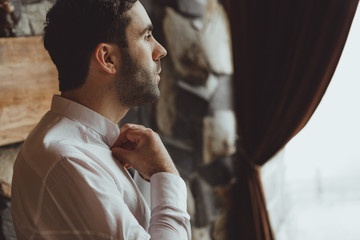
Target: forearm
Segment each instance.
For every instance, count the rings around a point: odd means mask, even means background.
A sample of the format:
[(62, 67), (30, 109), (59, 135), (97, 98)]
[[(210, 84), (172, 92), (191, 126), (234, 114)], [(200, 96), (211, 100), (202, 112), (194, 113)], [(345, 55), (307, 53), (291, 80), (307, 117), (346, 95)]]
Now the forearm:
[(151, 218), (149, 232), (151, 239), (191, 239), (191, 235), (190, 218), (187, 212), (186, 206), (187, 194), (186, 186), (183, 180), (179, 177), (173, 174), (167, 173), (157, 173), (151, 179)]

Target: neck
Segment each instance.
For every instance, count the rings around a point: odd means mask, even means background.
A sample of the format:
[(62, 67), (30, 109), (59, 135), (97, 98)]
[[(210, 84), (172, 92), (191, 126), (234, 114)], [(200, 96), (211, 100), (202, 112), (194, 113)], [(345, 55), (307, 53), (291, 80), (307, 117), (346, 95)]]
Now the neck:
[(105, 117), (110, 120), (115, 124), (116, 124), (125, 116), (129, 109), (128, 107), (121, 105), (117, 99), (117, 97), (110, 88), (108, 91), (104, 91), (104, 89), (88, 89), (85, 85), (80, 88), (72, 90), (65, 91), (61, 93), (61, 96), (68, 99), (83, 105), (89, 108)]

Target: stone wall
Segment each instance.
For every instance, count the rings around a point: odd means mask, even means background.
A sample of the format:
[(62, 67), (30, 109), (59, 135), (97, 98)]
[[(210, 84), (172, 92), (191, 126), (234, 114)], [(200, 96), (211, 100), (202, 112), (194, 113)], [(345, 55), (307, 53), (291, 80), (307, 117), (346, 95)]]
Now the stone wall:
[(28, 36), (41, 35), (43, 31), (45, 17), (47, 11), (55, 0), (9, 0), (15, 8), (15, 14), (19, 21), (15, 28), (15, 32), (16, 36)]
[(16, 238), (12, 221), (11, 212), (10, 190), (12, 175), (12, 168), (16, 157), (20, 149), (21, 144), (13, 144), (6, 146), (0, 147), (0, 190), (0, 239), (11, 240), (15, 240)]

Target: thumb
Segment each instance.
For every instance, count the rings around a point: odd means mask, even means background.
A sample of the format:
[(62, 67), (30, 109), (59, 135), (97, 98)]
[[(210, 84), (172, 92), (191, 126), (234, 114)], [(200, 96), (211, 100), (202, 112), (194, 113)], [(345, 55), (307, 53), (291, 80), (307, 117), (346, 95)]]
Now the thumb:
[(130, 153), (130, 151), (126, 149), (119, 147), (114, 147), (110, 150), (112, 151), (112, 155), (118, 160), (122, 163), (128, 162), (127, 161), (125, 157), (126, 156)]
[(122, 148), (116, 147), (111, 149), (112, 153), (112, 154), (120, 163), (121, 164), (127, 169), (133, 168), (132, 167), (131, 163), (128, 162), (124, 157), (126, 153), (123, 152), (130, 152), (127, 150)]
[(142, 134), (141, 134), (142, 132), (138, 130), (133, 130), (135, 131), (129, 131), (126, 136), (127, 136), (127, 139), (131, 142), (137, 144), (141, 142), (142, 138)]

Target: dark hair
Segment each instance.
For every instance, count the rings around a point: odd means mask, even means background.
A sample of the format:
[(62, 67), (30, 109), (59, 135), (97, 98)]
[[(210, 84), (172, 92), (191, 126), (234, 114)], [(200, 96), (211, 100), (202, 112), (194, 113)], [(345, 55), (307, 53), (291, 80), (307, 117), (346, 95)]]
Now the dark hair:
[(81, 86), (85, 81), (88, 74), (91, 55), (98, 44), (103, 42), (116, 44), (122, 48), (127, 47), (127, 42), (125, 30), (130, 22), (131, 18), (124, 13), (131, 9), (137, 0), (57, 0), (53, 7), (47, 12), (44, 30), (44, 46), (49, 53), (58, 70), (59, 86), (60, 91), (75, 89)]

